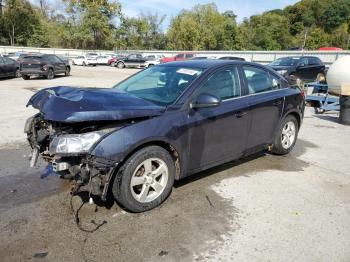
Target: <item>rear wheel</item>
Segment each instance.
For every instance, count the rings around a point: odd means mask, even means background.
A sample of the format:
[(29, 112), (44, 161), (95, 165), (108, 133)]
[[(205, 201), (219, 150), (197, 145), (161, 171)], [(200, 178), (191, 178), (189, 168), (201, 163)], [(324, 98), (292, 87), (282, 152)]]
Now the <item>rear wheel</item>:
[(282, 121), (280, 126), (275, 136), (272, 152), (279, 155), (284, 155), (289, 153), (294, 147), (297, 139), (299, 127), (297, 119), (293, 116), (289, 115)]
[(14, 74), (14, 77), (17, 78), (21, 77), (21, 74), (19, 68), (17, 68)]
[(69, 76), (70, 74), (70, 67), (66, 67), (65, 74), (65, 76)]
[(53, 79), (55, 75), (53, 69), (50, 68), (46, 77), (49, 81), (50, 80)]
[(30, 76), (28, 75), (22, 75), (22, 78), (25, 80), (29, 80), (30, 78)]
[(112, 190), (114, 196), (118, 203), (119, 203), (127, 209), (133, 212), (143, 212), (154, 208), (161, 204), (169, 195), (171, 192), (175, 176), (175, 166), (174, 161), (168, 151), (158, 146), (149, 146), (138, 151), (129, 158), (119, 170), (115, 178)]

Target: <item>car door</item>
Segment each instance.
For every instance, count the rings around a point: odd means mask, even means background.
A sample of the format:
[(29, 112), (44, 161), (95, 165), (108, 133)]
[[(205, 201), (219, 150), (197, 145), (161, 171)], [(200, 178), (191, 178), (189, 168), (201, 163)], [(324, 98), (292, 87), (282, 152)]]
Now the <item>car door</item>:
[(126, 67), (131, 67), (135, 66), (138, 62), (137, 61), (136, 54), (132, 54), (128, 56), (126, 56), (128, 57), (124, 59), (124, 63)]
[(308, 58), (304, 57), (302, 57), (299, 61), (296, 68), (296, 72), (295, 75), (299, 78), (304, 81), (306, 80), (307, 82), (310, 78), (310, 68)]
[(141, 54), (137, 54), (136, 57), (136, 62), (137, 60), (136, 66), (143, 66), (146, 61)]
[(244, 82), (249, 95), (248, 94), (249, 113), (251, 117), (251, 123), (247, 145), (247, 153), (251, 153), (253, 151), (257, 151), (271, 143), (272, 143), (274, 137), (274, 133), (279, 124), (283, 109), (285, 97), (285, 88), (283, 88), (283, 83), (279, 76), (275, 75), (267, 69), (256, 66), (244, 65), (242, 68), (243, 74), (245, 78)]
[(66, 65), (64, 61), (55, 55), (53, 55), (52, 58), (55, 64), (56, 69), (54, 70), (58, 73), (64, 73), (66, 69)]
[(187, 118), (189, 129), (189, 170), (193, 171), (202, 169), (237, 158), (241, 155), (245, 148), (246, 142), (248, 135), (249, 122), (248, 105), (245, 98), (241, 96), (241, 87), (238, 68), (234, 65), (220, 69), (212, 74), (211, 74), (195, 93), (194, 98), (203, 93), (211, 94), (221, 98), (222, 102), (219, 106), (213, 108), (190, 109)]
[(4, 60), (3, 57), (0, 56), (0, 77), (6, 77), (5, 66)]

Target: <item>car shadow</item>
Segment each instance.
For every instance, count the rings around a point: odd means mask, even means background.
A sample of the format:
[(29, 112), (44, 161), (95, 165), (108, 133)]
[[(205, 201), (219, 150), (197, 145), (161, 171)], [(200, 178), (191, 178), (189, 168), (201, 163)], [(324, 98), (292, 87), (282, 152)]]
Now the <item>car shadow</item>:
[(339, 117), (337, 116), (332, 115), (328, 115), (322, 114), (324, 115), (315, 115), (316, 117), (320, 119), (329, 121), (335, 123), (339, 123), (337, 124), (341, 123), (339, 121)]

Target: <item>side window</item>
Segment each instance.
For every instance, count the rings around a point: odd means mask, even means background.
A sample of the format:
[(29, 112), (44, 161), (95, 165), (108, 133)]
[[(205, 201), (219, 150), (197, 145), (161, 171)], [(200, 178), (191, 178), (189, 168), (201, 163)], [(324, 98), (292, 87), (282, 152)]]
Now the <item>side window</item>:
[(303, 65), (304, 66), (308, 65), (308, 59), (306, 58), (301, 58), (299, 62), (299, 65)]
[(48, 57), (49, 61), (54, 62), (54, 63), (61, 62), (61, 61), (58, 57), (54, 56), (50, 56)]
[(261, 93), (262, 92), (275, 90), (281, 88), (281, 84), (279, 79), (270, 74), (269, 72), (259, 68), (254, 67), (244, 66), (243, 68), (245, 76), (246, 77), (249, 91), (249, 94)]
[(310, 58), (309, 59), (309, 64), (312, 65), (321, 65), (322, 64), (320, 60), (318, 58), (314, 57)]
[(130, 55), (129, 54), (128, 59), (136, 59), (136, 55)]
[(223, 100), (241, 96), (241, 91), (238, 72), (236, 67), (230, 67), (221, 70), (213, 74), (201, 88), (198, 94), (206, 93), (211, 94), (220, 98)]
[(186, 58), (189, 59), (194, 57), (194, 55), (192, 54), (186, 54)]
[(178, 54), (177, 56), (176, 54), (176, 59), (180, 59), (184, 58), (184, 54)]

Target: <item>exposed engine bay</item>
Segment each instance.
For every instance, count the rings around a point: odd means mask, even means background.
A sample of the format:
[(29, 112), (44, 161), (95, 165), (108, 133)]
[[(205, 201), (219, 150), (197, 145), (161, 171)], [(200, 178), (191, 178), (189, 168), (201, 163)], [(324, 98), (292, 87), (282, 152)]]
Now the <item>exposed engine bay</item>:
[(110, 180), (117, 165), (114, 161), (95, 157), (88, 153), (91, 148), (102, 138), (112, 132), (124, 126), (134, 123), (134, 121), (117, 121), (113, 123), (99, 122), (64, 123), (45, 120), (40, 112), (27, 120), (25, 127), (25, 132), (30, 145), (33, 150), (30, 166), (34, 168), (40, 155), (52, 168), (53, 172), (59, 174), (61, 178), (73, 180), (73, 185), (72, 192), (87, 191), (93, 195), (100, 196), (102, 200), (105, 200)]

